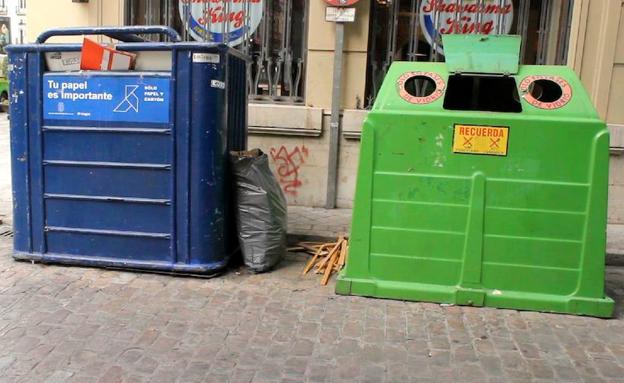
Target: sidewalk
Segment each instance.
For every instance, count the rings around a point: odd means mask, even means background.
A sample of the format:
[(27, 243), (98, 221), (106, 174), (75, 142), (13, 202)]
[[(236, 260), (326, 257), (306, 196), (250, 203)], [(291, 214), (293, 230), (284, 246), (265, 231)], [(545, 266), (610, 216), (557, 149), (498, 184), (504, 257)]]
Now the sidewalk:
[[(247, 383), (282, 382), (570, 382), (621, 382), (624, 375), (624, 267), (606, 268), (606, 292), (616, 300), (614, 320), (486, 308), (463, 307), (335, 295), (333, 277), (328, 286), (320, 286), (317, 276), (300, 275), (308, 257), (293, 252), (271, 273), (253, 274), (241, 267), (212, 279), (186, 278), (112, 270), (41, 265), (12, 260), (12, 239), (0, 236), (0, 382), (243, 382)], [(290, 238), (331, 238), (350, 230), (351, 209), (333, 210), (293, 207), (289, 209)], [(0, 122), (0, 216), (10, 222), (10, 191), (7, 135)], [(609, 227), (611, 249), (624, 249), (624, 227)]]

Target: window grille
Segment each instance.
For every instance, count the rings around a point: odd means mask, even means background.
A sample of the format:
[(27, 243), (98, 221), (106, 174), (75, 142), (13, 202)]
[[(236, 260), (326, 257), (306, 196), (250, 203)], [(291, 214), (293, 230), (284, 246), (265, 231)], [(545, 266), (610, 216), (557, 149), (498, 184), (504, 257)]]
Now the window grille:
[[(262, 17), (256, 31), (250, 34), (246, 28), (241, 42), (235, 47), (248, 55), (252, 61), (248, 64), (248, 76), (247, 80), (250, 100), (258, 102), (297, 104), (303, 103), (307, 29), (307, 2), (303, 0), (242, 0), (239, 5), (245, 13), (244, 25), (248, 26), (253, 23), (250, 16), (250, 8), (259, 3), (262, 3)], [(142, 25), (155, 24), (171, 26), (179, 32), (186, 41), (211, 41), (222, 42), (216, 38), (215, 26), (211, 24), (218, 17), (214, 7), (220, 6), (219, 13), (232, 14), (236, 3), (230, 1), (218, 2), (210, 0), (192, 2), (195, 7), (201, 7), (193, 13), (189, 7), (182, 7), (182, 13), (179, 5), (190, 2), (177, 0), (126, 0), (126, 24), (131, 25)], [(214, 33), (191, 34), (186, 27), (194, 23), (205, 31), (210, 30)], [(220, 23), (225, 41), (230, 34), (230, 23)], [(216, 16), (200, 18), (201, 23), (197, 23), (197, 11), (201, 14)]]

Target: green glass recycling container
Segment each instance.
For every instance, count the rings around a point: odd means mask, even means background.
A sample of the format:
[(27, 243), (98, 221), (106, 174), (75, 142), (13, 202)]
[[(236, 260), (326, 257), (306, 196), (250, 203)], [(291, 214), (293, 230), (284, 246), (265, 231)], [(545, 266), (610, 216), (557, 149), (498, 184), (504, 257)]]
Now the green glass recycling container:
[(604, 290), (609, 152), (609, 134), (576, 74), (566, 66), (533, 66), (517, 64), (520, 40), (517, 36), (450, 35), (443, 39), (446, 63), (396, 62), (391, 66), (363, 129), (348, 262), (337, 282), (336, 293), (362, 296), (610, 317), (615, 306)]

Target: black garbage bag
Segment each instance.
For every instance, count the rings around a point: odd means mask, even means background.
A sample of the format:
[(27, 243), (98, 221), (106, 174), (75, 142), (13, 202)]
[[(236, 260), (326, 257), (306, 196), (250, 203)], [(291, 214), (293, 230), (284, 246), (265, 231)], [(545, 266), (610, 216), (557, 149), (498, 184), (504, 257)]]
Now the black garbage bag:
[(235, 180), (237, 223), (238, 235), (244, 262), (253, 272), (263, 272), (269, 270), (279, 263), (286, 253), (287, 249), (287, 203), (280, 186), (269, 167), (268, 156), (258, 149), (242, 152), (231, 152), (232, 167)]

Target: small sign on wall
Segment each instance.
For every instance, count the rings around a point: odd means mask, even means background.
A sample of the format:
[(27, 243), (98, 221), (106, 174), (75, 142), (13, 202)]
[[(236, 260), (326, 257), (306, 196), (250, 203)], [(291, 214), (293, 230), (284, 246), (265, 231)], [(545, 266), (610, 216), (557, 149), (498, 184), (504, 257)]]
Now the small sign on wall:
[(335, 6), (342, 7), (351, 6), (357, 3), (360, 0), (325, 0), (325, 2), (331, 6)]
[(331, 22), (355, 22), (356, 9), (354, 8), (330, 7), (326, 7), (326, 21)]

